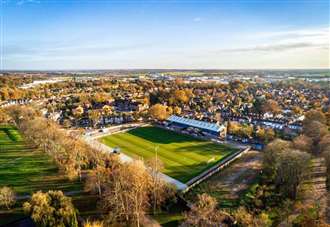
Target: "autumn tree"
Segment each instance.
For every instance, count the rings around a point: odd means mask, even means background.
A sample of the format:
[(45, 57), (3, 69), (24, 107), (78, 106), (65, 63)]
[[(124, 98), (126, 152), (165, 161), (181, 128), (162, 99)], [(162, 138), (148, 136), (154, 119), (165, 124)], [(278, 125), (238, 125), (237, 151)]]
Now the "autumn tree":
[(73, 110), (73, 115), (78, 118), (80, 118), (84, 112), (84, 108), (80, 106), (79, 106)]
[(268, 112), (272, 112), (270, 113), (276, 114), (281, 112), (281, 108), (278, 104), (277, 101), (270, 99), (271, 100), (267, 100), (264, 104), (263, 102), (262, 109), (262, 110), (264, 113)]
[(288, 149), (280, 154), (276, 164), (275, 177), (275, 184), (278, 188), (282, 195), (286, 196), (292, 199), (296, 199), (298, 185), (301, 183), (302, 177), (306, 166), (307, 166), (310, 159), (310, 155), (306, 153), (296, 150)]
[(0, 188), (0, 207), (6, 207), (8, 209), (15, 204), (16, 200), (14, 191), (10, 188), (5, 186)]
[(231, 216), (225, 212), (221, 211), (216, 208), (217, 204), (216, 199), (204, 193), (198, 195), (197, 202), (193, 204), (189, 212), (184, 213), (184, 220), (181, 226), (184, 227), (197, 227), (218, 226), (230, 226), (233, 224), (233, 220)]
[(10, 119), (10, 116), (6, 113), (7, 112), (2, 109), (0, 109), (0, 124), (8, 123)]
[(112, 107), (108, 105), (104, 105), (102, 108), (102, 110), (105, 116), (106, 115), (107, 116), (111, 114), (112, 112)]
[(29, 215), (34, 222), (39, 226), (47, 226), (70, 227), (77, 227), (78, 225), (76, 211), (72, 203), (71, 198), (65, 196), (62, 191), (50, 191), (44, 194), (40, 191), (33, 194), (31, 200), (23, 204), (23, 209), (25, 213)]
[(98, 160), (96, 167), (89, 171), (85, 184), (85, 190), (93, 193), (97, 193), (101, 198), (102, 196), (104, 191), (108, 182), (109, 182), (111, 173), (112, 172), (119, 168), (122, 168), (122, 165), (118, 157), (114, 155), (109, 154), (105, 154), (104, 156), (97, 158)]
[(295, 199), (297, 191), (298, 186), (301, 181), (303, 172), (310, 158), (310, 155), (304, 152), (297, 150), (292, 149), (292, 143), (278, 139), (277, 139), (272, 142), (266, 146), (265, 151), (263, 162), (263, 170), (269, 181), (270, 179), (280, 191), (284, 195), (289, 197)]
[(175, 100), (179, 103), (187, 103), (189, 100), (189, 98), (184, 90), (175, 90), (174, 92), (174, 96)]
[(92, 122), (93, 127), (95, 127), (97, 123), (100, 118), (101, 115), (99, 110), (91, 110), (87, 112), (89, 113), (88, 114), (89, 118)]
[(167, 119), (168, 115), (167, 111), (167, 107), (163, 105), (159, 104), (155, 104), (157, 105), (152, 106), (149, 110), (150, 115), (155, 119), (159, 120), (163, 120)]
[(324, 113), (318, 110), (311, 110), (307, 112), (306, 111), (305, 116), (303, 122), (304, 127), (308, 127), (308, 124), (312, 122), (313, 121), (317, 121), (323, 124), (326, 124), (326, 117)]
[(307, 152), (311, 152), (313, 147), (313, 143), (312, 139), (304, 135), (301, 135), (295, 138), (294, 137), (293, 143), (293, 147), (296, 149)]
[(131, 224), (139, 227), (141, 224), (141, 220), (145, 217), (145, 213), (149, 206), (148, 197), (150, 186), (150, 176), (142, 161), (136, 161), (129, 163), (122, 168), (112, 169), (109, 176), (109, 181), (106, 186), (103, 199), (103, 208), (108, 213), (106, 221), (112, 223), (121, 222), (119, 223)]
[(305, 135), (311, 138), (313, 142), (313, 146), (317, 148), (318, 144), (321, 140), (323, 136), (324, 136), (328, 133), (328, 129), (326, 125), (321, 123), (320, 121), (312, 121), (304, 124), (303, 131)]
[(176, 115), (180, 115), (182, 111), (180, 107), (176, 106), (175, 106), (173, 110), (173, 113)]
[(322, 152), (330, 148), (330, 133), (327, 133), (326, 135), (322, 137), (321, 141), (319, 142), (319, 146), (320, 152)]
[(239, 207), (233, 214), (237, 226), (248, 227), (252, 227), (259, 226), (266, 227), (271, 226), (271, 222), (272, 223), (268, 215), (267, 214), (263, 212), (258, 215), (258, 216), (251, 213), (244, 207)]
[(263, 169), (264, 173), (268, 176), (268, 178), (272, 179), (274, 178), (280, 156), (284, 151), (292, 147), (292, 143), (279, 139), (277, 139), (267, 145), (265, 149), (263, 161)]
[(164, 202), (170, 198), (174, 198), (175, 192), (175, 188), (164, 181), (159, 173), (164, 169), (164, 165), (162, 161), (157, 157), (159, 156), (155, 156), (155, 157), (149, 160), (148, 160), (147, 164), (151, 171), (150, 194), (150, 202), (153, 208), (153, 213), (155, 214), (156, 212)]

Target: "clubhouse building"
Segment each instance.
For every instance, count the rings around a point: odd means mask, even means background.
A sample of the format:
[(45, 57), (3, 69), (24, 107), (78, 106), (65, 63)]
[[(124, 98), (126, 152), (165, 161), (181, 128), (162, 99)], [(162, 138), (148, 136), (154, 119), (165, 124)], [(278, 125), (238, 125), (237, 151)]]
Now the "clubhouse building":
[(175, 115), (171, 115), (167, 120), (167, 126), (181, 131), (183, 130), (197, 135), (200, 134), (206, 136), (219, 137), (223, 137), (223, 139), (226, 135), (226, 126), (224, 125), (220, 125), (216, 123), (211, 123), (203, 121), (197, 120), (181, 117)]

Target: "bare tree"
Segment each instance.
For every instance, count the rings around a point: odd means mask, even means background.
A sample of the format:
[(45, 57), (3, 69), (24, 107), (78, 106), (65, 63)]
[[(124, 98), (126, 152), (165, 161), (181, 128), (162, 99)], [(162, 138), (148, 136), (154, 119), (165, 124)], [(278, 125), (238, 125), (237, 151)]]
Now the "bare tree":
[(192, 205), (191, 210), (184, 214), (184, 222), (180, 225), (183, 227), (193, 226), (196, 227), (221, 226), (230, 226), (230, 224), (233, 224), (233, 220), (231, 216), (227, 213), (216, 208), (217, 204), (216, 199), (206, 194), (199, 195), (196, 203)]
[(119, 168), (112, 169), (109, 178), (104, 195), (103, 204), (104, 209), (108, 212), (107, 221), (110, 222), (123, 222), (127, 224), (133, 224), (139, 227), (147, 209), (149, 206), (148, 197), (150, 186), (150, 176), (142, 161), (134, 161), (134, 162), (124, 165)]
[(164, 181), (161, 177), (160, 172), (164, 169), (164, 165), (162, 161), (158, 158), (157, 154), (154, 158), (150, 159), (147, 163), (151, 170), (151, 185), (150, 189), (151, 191), (150, 202), (153, 208), (153, 213), (157, 213), (156, 212), (164, 202), (166, 200), (170, 198), (173, 198), (175, 194), (175, 190), (173, 186), (174, 185), (170, 185)]

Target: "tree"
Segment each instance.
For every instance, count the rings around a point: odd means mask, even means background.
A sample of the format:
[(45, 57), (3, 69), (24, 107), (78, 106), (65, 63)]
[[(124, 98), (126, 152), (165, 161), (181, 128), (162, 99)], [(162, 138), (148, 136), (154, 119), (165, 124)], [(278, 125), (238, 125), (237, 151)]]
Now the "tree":
[(180, 107), (176, 106), (175, 106), (173, 110), (174, 114), (176, 115), (180, 115), (182, 111)]
[(108, 105), (104, 105), (102, 108), (102, 110), (105, 116), (106, 115), (107, 116), (111, 114), (112, 112), (112, 107), (111, 107)]
[(189, 98), (184, 90), (176, 90), (174, 93), (174, 97), (177, 102), (182, 103), (187, 103), (189, 100)]
[(162, 161), (159, 159), (157, 155), (155, 157), (149, 160), (148, 160), (147, 164), (148, 166), (151, 170), (151, 176), (150, 189), (151, 193), (150, 197), (150, 202), (153, 208), (153, 213), (155, 214), (156, 212), (164, 202), (166, 200), (170, 198), (173, 198), (175, 194), (175, 188), (171, 185), (167, 184), (161, 177), (160, 172), (164, 169), (164, 165)]
[(112, 223), (120, 222), (128, 225), (132, 224), (139, 227), (143, 218), (145, 217), (145, 213), (149, 206), (148, 196), (150, 191), (150, 176), (142, 161), (135, 161), (122, 166), (122, 168), (115, 168), (110, 171), (109, 180), (106, 185), (106, 188), (103, 199), (103, 208), (108, 213), (107, 218), (107, 222)]
[(74, 108), (73, 115), (78, 118), (81, 117), (84, 112), (84, 108), (80, 106), (78, 106), (75, 110)]
[(276, 163), (275, 178), (275, 184), (279, 190), (283, 195), (288, 197), (292, 199), (296, 199), (297, 192), (297, 188), (300, 183), (302, 179), (302, 175), (306, 166), (307, 166), (310, 159), (310, 155), (306, 153), (297, 150), (287, 149), (279, 155), (278, 163)]
[(265, 131), (265, 139), (266, 143), (273, 140), (275, 137), (275, 131), (271, 128), (267, 128)]
[(245, 207), (239, 207), (233, 214), (235, 220), (239, 226), (243, 226), (250, 227), (254, 226), (254, 222), (253, 215), (249, 213)]
[(89, 118), (92, 122), (93, 127), (95, 127), (100, 117), (100, 115), (101, 115), (99, 110), (90, 110), (88, 113)]
[(262, 110), (264, 113), (269, 112), (273, 113), (274, 114), (280, 113), (281, 112), (281, 108), (275, 100), (267, 100), (262, 106)]
[(96, 168), (90, 171), (87, 177), (85, 185), (85, 190), (98, 193), (98, 194), (101, 198), (103, 194), (104, 187), (107, 181), (111, 170), (108, 168), (104, 166), (98, 165)]
[(271, 221), (269, 217), (266, 213), (261, 213), (257, 216), (253, 214), (248, 212), (248, 210), (244, 207), (239, 207), (233, 214), (233, 215), (238, 226), (247, 227), (251, 227), (260, 226), (264, 227), (271, 226)]
[(324, 136), (328, 133), (328, 129), (327, 126), (319, 121), (317, 121), (313, 120), (313, 121), (306, 123), (305, 124), (303, 127), (303, 131), (305, 135), (311, 138), (313, 142), (313, 146), (316, 147), (322, 138)]
[(330, 133), (329, 133), (324, 136), (323, 137), (319, 143), (319, 147), (321, 152), (325, 151), (325, 150), (330, 148)]
[(7, 123), (8, 123), (9, 119), (10, 121), (10, 116), (2, 109), (0, 109), (0, 124)]
[(309, 123), (311, 123), (313, 121), (317, 121), (323, 124), (326, 124), (326, 117), (324, 113), (318, 110), (311, 110), (307, 112), (306, 111), (305, 116), (303, 122), (304, 127), (308, 127)]
[(267, 145), (265, 149), (263, 161), (263, 170), (268, 179), (272, 179), (274, 178), (278, 163), (280, 156), (281, 153), (290, 148), (291, 148), (292, 144), (289, 142), (279, 139), (277, 139)]
[(168, 115), (167, 111), (167, 107), (163, 105), (159, 104), (156, 104), (150, 108), (149, 112), (151, 116), (155, 119), (159, 120), (163, 120), (167, 119)]
[(204, 193), (198, 195), (197, 202), (193, 204), (189, 212), (184, 213), (184, 222), (180, 225), (183, 227), (193, 226), (196, 227), (219, 226), (230, 226), (233, 224), (233, 220), (231, 216), (225, 212), (216, 209), (217, 204), (216, 199)]
[(312, 151), (312, 147), (313, 143), (312, 139), (304, 135), (301, 135), (297, 137), (293, 140), (293, 146), (295, 149), (307, 152), (311, 152)]
[(16, 200), (14, 191), (10, 188), (5, 186), (5, 187), (0, 188), (0, 206), (5, 207), (8, 209), (15, 204)]
[(71, 198), (65, 196), (62, 191), (50, 191), (44, 194), (40, 191), (33, 194), (30, 202), (25, 202), (23, 205), (23, 209), (26, 214), (30, 215), (31, 219), (39, 226), (43, 226), (72, 227), (78, 227), (78, 224), (76, 215), (76, 211), (71, 201)]

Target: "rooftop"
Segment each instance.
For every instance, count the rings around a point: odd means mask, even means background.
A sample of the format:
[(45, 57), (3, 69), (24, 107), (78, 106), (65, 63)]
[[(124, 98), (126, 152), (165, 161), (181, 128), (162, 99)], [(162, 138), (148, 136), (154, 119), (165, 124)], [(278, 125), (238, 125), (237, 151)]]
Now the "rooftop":
[(219, 126), (218, 124), (201, 121), (187, 118), (181, 117), (175, 115), (171, 115), (167, 120), (173, 122), (183, 124), (189, 126), (198, 128), (203, 129), (209, 130), (214, 132), (218, 132), (222, 131), (223, 126)]

